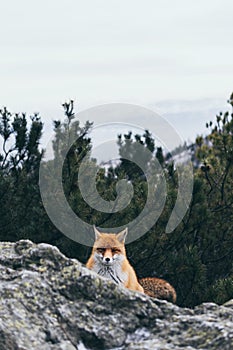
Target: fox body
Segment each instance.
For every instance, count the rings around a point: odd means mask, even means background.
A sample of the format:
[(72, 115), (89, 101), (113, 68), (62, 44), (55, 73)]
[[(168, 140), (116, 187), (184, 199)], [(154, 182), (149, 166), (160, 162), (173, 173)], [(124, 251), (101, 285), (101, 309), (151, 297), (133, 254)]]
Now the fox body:
[(102, 276), (110, 279), (116, 283), (124, 285), (127, 288), (135, 291), (144, 292), (143, 288), (138, 282), (135, 271), (129, 262), (126, 255), (125, 244), (125, 240), (127, 233), (127, 228), (118, 234), (108, 233), (101, 233), (94, 226), (95, 236), (95, 241), (93, 246), (92, 253), (86, 265), (89, 269), (93, 270)]
[(140, 278), (139, 283), (143, 286), (144, 290), (144, 293), (150, 296), (155, 298), (162, 299), (175, 303), (176, 301), (176, 292), (174, 288), (166, 281), (162, 279), (153, 277), (148, 277), (144, 278)]

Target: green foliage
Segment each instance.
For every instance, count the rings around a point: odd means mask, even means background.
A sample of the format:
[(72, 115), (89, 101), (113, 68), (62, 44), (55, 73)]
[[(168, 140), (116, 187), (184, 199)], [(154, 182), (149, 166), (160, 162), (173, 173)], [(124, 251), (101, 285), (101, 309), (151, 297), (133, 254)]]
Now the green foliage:
[[(167, 192), (166, 202), (158, 221), (143, 237), (127, 246), (127, 254), (139, 277), (154, 276), (166, 279), (177, 289), (178, 304), (192, 307), (204, 301), (222, 303), (233, 297), (232, 277), (233, 269), (233, 152), (233, 115), (228, 112), (217, 115), (216, 122), (206, 123), (210, 134), (206, 137), (199, 136), (190, 148), (194, 166), (194, 183), (192, 201), (186, 214), (179, 226), (171, 233), (166, 233), (165, 229), (177, 198), (178, 184), (177, 169), (172, 160), (172, 156), (181, 153), (186, 145), (182, 145), (170, 154), (165, 154), (162, 148), (158, 146), (148, 130), (141, 135), (133, 135), (130, 131), (124, 135), (119, 135), (117, 141), (119, 149), (120, 160), (117, 165), (110, 165), (104, 168), (92, 159), (97, 175), (95, 181), (100, 196), (107, 201), (114, 201), (117, 197), (117, 183), (124, 178), (134, 187), (134, 194), (131, 202), (126, 208), (116, 213), (103, 213), (90, 207), (83, 198), (77, 182), (81, 163), (85, 156), (91, 161), (90, 153), (92, 145), (89, 133), (93, 123), (87, 122), (82, 126), (74, 117), (74, 105), (72, 101), (63, 105), (65, 117), (65, 121), (54, 121), (55, 138), (53, 143), (54, 159), (49, 161), (42, 160), (43, 154), (40, 144), (43, 125), (38, 115), (34, 115), (30, 120), (23, 114), (12, 114), (5, 108), (0, 111), (0, 201), (0, 240), (17, 240), (21, 238), (29, 238), (36, 242), (46, 242), (57, 245), (66, 255), (77, 258), (85, 264), (91, 249), (72, 241), (62, 235), (50, 221), (42, 205), (38, 183), (40, 165), (49, 170), (52, 166), (55, 174), (61, 159), (65, 157), (62, 176), (64, 192), (69, 203), (75, 213), (84, 221), (102, 227), (114, 227), (126, 225), (140, 214), (146, 202), (148, 191), (147, 177), (159, 162), (165, 176)], [(143, 154), (140, 166), (134, 163), (135, 155), (135, 144), (140, 144)], [(87, 161), (85, 172), (87, 178), (93, 176)], [(48, 192), (48, 197), (56, 190), (55, 181)], [(75, 140), (67, 152), (67, 143), (68, 139)], [(233, 93), (228, 103), (233, 107)], [(160, 210), (155, 206), (153, 210)]]
[[(38, 182), (38, 173), (39, 165), (43, 155), (43, 151), (39, 149), (39, 143), (42, 131), (42, 123), (38, 115), (32, 116), (30, 124), (27, 122), (25, 113), (21, 115), (17, 114), (13, 115), (4, 107), (0, 112), (0, 132), (2, 148), (0, 155), (0, 196), (1, 200), (0, 213), (0, 231), (1, 239), (8, 240), (15, 240), (21, 238), (34, 237), (37, 231), (36, 226), (36, 220), (32, 222), (32, 216), (34, 220), (41, 209)], [(29, 230), (28, 222), (32, 223)]]
[(209, 289), (207, 293), (206, 298), (208, 300), (212, 300), (216, 302), (214, 303), (222, 304), (233, 298), (233, 278), (232, 276), (227, 278), (222, 278), (216, 281)]

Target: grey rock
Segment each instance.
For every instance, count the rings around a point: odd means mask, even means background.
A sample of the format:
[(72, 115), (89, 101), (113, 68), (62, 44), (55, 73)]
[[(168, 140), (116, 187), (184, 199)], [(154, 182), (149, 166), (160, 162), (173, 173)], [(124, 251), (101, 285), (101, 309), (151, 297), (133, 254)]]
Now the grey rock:
[(0, 350), (50, 350), (84, 350), (111, 349), (126, 350), (207, 349), (233, 350), (233, 301), (229, 301), (224, 305), (220, 306), (210, 303), (202, 304), (194, 309), (182, 308), (168, 302), (151, 298), (145, 295), (127, 290), (85, 268), (77, 260), (66, 258), (57, 248), (47, 244), (34, 244), (27, 240), (22, 240), (15, 243), (0, 242)]

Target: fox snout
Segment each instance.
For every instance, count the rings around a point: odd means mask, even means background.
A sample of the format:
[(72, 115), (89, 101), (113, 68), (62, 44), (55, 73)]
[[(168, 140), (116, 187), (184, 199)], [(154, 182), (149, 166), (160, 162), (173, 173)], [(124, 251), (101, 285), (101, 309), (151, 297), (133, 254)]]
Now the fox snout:
[(106, 258), (104, 255), (103, 260), (103, 262), (107, 264), (111, 264), (113, 260), (112, 257), (110, 257), (106, 256)]
[(101, 254), (102, 259), (103, 263), (107, 264), (111, 264), (113, 261), (113, 257), (111, 249), (106, 249), (102, 251)]
[(97, 248), (96, 251), (98, 258), (99, 259), (100, 259), (103, 264), (107, 265), (111, 265), (115, 262), (113, 261), (116, 260), (119, 253), (119, 251), (115, 249), (109, 248)]

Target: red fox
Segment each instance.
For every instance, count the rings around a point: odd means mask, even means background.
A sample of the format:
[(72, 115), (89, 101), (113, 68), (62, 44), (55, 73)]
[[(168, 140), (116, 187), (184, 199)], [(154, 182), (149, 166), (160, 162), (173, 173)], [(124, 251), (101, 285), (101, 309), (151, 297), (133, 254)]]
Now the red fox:
[(95, 241), (93, 247), (91, 256), (87, 262), (86, 267), (96, 272), (101, 275), (110, 279), (116, 283), (124, 285), (126, 288), (143, 293), (144, 292), (143, 287), (139, 284), (137, 279), (136, 274), (133, 268), (130, 264), (126, 256), (125, 243), (125, 239), (128, 232), (127, 228), (117, 234), (109, 233), (102, 233), (97, 230), (94, 225), (95, 237)]
[(174, 288), (166, 281), (165, 280), (153, 277), (145, 277), (147, 278), (143, 278), (139, 279), (139, 283), (143, 286), (144, 290), (144, 293), (150, 296), (155, 298), (162, 299), (175, 303), (176, 301), (176, 292)]

